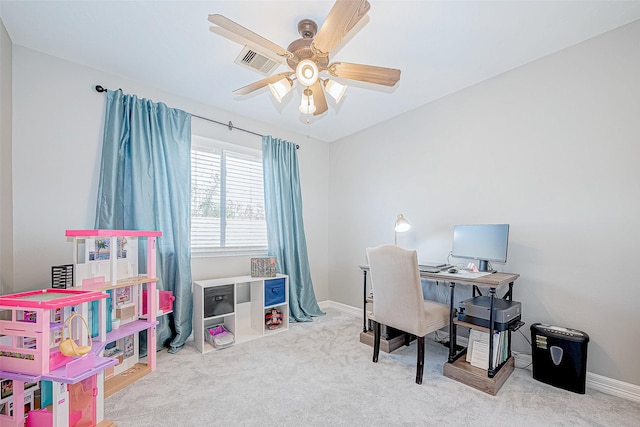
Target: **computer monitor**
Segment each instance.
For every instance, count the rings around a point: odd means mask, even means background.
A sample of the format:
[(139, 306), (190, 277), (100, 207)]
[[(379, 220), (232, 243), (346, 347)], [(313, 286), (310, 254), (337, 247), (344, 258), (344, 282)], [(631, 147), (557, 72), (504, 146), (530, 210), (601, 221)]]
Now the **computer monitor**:
[(509, 232), (509, 224), (479, 224), (475, 225), (455, 225), (454, 230), (452, 256), (458, 258), (464, 258), (478, 260), (479, 264), (478, 269), (481, 271), (490, 271), (489, 264), (490, 261), (505, 263), (507, 259), (508, 236)]

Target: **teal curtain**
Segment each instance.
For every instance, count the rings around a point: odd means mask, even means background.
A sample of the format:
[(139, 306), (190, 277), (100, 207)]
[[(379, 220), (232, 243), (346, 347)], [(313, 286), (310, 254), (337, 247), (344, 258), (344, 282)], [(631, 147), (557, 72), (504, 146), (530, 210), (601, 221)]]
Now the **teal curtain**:
[(308, 259), (302, 212), (302, 201), (296, 148), (296, 144), (268, 136), (263, 136), (263, 163), (265, 202), (269, 256), (276, 256), (278, 272), (289, 276), (289, 298), (290, 318), (298, 322), (311, 321), (313, 316), (325, 315), (318, 306), (312, 283)]
[[(102, 155), (95, 223), (97, 229), (153, 230), (161, 231), (162, 235), (157, 242), (157, 261), (158, 289), (171, 291), (175, 297), (173, 314), (158, 317), (157, 338), (157, 349), (169, 346), (169, 352), (179, 352), (192, 330), (191, 261), (190, 236), (190, 183), (191, 115), (183, 111), (169, 108), (164, 104), (124, 94), (120, 91), (107, 91)], [(141, 334), (141, 352), (146, 355), (146, 334)], [(139, 265), (139, 269), (144, 269), (146, 265)]]

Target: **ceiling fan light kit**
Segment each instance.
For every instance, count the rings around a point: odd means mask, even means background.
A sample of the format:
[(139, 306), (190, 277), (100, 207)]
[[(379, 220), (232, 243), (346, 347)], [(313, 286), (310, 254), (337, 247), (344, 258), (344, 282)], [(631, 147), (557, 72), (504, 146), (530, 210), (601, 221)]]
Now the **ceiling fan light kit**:
[(337, 0), (319, 30), (314, 20), (304, 19), (298, 23), (298, 31), (302, 38), (295, 40), (285, 49), (225, 17), (218, 14), (209, 15), (209, 21), (217, 26), (210, 27), (211, 31), (237, 42), (238, 36), (248, 45), (258, 50), (263, 49), (285, 60), (290, 70), (267, 77), (234, 91), (235, 94), (244, 95), (267, 86), (276, 100), (280, 102), (293, 88), (293, 76), (304, 88), (299, 110), (302, 114), (319, 116), (328, 110), (325, 95), (325, 90), (338, 104), (345, 93), (347, 86), (332, 79), (322, 79), (319, 73), (326, 72), (332, 77), (388, 86), (393, 86), (400, 80), (400, 70), (376, 66), (341, 62), (329, 64), (329, 54), (369, 11), (370, 5), (367, 0)]
[(303, 85), (308, 87), (313, 85), (318, 79), (319, 73), (318, 67), (316, 63), (309, 59), (304, 59), (298, 63), (295, 74), (298, 81)]
[(339, 83), (333, 80), (327, 79), (322, 82), (327, 93), (338, 103), (339, 103), (343, 96), (347, 88), (347, 86)]
[(291, 91), (293, 85), (293, 81), (288, 77), (283, 77), (283, 78), (274, 83), (268, 84), (270, 90), (273, 96), (277, 101), (281, 103), (283, 98)]
[(299, 111), (304, 114), (309, 115), (314, 113), (317, 109), (314, 102), (313, 92), (308, 88), (304, 90), (301, 100), (301, 103), (299, 107)]

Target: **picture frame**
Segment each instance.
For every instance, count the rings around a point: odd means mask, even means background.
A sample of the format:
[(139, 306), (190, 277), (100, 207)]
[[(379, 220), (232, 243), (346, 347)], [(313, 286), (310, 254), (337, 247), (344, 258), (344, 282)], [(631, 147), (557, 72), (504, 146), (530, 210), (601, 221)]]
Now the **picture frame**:
[(130, 286), (123, 287), (114, 289), (114, 299), (116, 306), (120, 306), (124, 304), (133, 303), (132, 296), (132, 291)]
[[(87, 247), (88, 251), (87, 258), (88, 261), (107, 261), (111, 259), (111, 239), (106, 238), (104, 239), (88, 239), (94, 242), (88, 242)], [(125, 237), (117, 239), (117, 259), (127, 259), (127, 250), (125, 247), (127, 241)]]
[(128, 336), (124, 337), (124, 358), (128, 358), (134, 355), (134, 338), (133, 334)]
[(275, 257), (259, 257), (257, 258), (251, 258), (251, 277), (276, 277), (276, 269), (277, 263)]
[(4, 399), (13, 395), (13, 381), (10, 379), (4, 379), (0, 381), (0, 398)]

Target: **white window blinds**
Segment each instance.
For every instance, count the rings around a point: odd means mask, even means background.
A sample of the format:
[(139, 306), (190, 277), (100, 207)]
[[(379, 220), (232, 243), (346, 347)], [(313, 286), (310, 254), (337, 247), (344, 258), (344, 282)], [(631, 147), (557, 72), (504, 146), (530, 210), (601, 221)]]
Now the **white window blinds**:
[(191, 200), (191, 245), (193, 254), (265, 254), (267, 248), (266, 225), (264, 209), (264, 196), (261, 153), (256, 150), (233, 151), (228, 145), (208, 139), (209, 143), (192, 143), (191, 160), (192, 169)]

